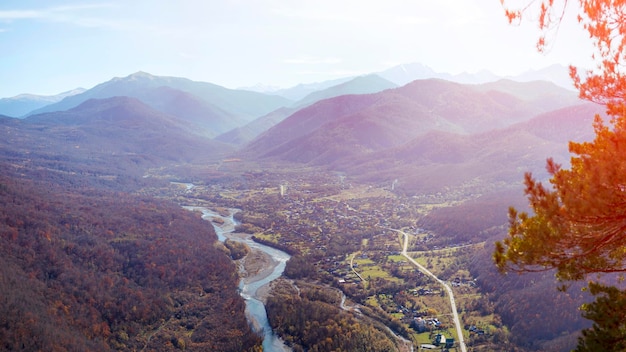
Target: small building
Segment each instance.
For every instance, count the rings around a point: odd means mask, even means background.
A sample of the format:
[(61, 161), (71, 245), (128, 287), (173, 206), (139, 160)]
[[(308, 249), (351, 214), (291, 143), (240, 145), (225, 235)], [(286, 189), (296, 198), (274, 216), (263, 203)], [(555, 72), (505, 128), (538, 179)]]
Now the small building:
[(445, 342), (445, 346), (446, 348), (450, 348), (454, 346), (454, 340), (455, 342), (454, 338), (446, 338)]
[(444, 335), (442, 334), (437, 334), (434, 342), (436, 346), (438, 346), (446, 343), (446, 339)]

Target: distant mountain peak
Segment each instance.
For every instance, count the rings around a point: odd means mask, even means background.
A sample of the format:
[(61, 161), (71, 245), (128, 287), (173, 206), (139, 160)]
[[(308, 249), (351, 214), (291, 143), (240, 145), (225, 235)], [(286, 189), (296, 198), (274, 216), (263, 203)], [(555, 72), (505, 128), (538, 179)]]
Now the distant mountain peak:
[(569, 67), (559, 64), (552, 64), (552, 65), (539, 69), (532, 69), (513, 77), (508, 77), (519, 82), (541, 80), (549, 81), (557, 85), (570, 90), (575, 90), (573, 83), (569, 75)]
[(113, 78), (110, 82), (118, 82), (123, 81), (121, 82), (139, 81), (154, 80), (158, 78), (160, 78), (159, 77), (143, 71), (138, 71), (136, 72), (124, 77), (117, 77)]
[(12, 97), (5, 98), (3, 99), (12, 100), (18, 100), (27, 99), (42, 100), (48, 98), (48, 96), (45, 96), (27, 93), (23, 93)]
[(158, 77), (144, 71), (138, 71), (128, 76), (127, 78), (132, 80), (133, 79), (154, 79)]
[(138, 71), (128, 76), (131, 77), (147, 77), (152, 78), (155, 77), (151, 74), (147, 72), (143, 71)]
[(376, 74), (385, 79), (399, 85), (404, 85), (417, 79), (423, 79), (437, 77), (437, 75), (431, 68), (420, 63), (408, 63), (395, 66), (384, 71), (378, 72)]
[(406, 63), (408, 64), (404, 64), (400, 65), (400, 67), (403, 71), (407, 73), (412, 72), (420, 72), (425, 74), (429, 74), (434, 71), (429, 66), (419, 63)]

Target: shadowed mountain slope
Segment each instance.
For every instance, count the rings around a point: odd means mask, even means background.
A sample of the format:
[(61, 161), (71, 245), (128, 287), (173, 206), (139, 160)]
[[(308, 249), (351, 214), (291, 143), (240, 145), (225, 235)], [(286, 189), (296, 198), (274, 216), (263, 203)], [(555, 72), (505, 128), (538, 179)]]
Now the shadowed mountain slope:
[(271, 112), (252, 121), (240, 127), (237, 127), (222, 134), (216, 137), (215, 140), (239, 146), (244, 145), (254, 139), (262, 133), (279, 123), (298, 110), (296, 108), (284, 107)]
[(52, 172), (68, 172), (68, 170), (83, 170), (88, 172), (106, 175), (127, 174), (142, 176), (147, 168), (175, 163), (216, 159), (232, 151), (232, 148), (222, 143), (203, 138), (191, 133), (189, 124), (174, 117), (155, 110), (136, 99), (125, 97), (115, 97), (106, 99), (93, 99), (67, 111), (35, 115), (22, 120), (8, 118), (0, 120), (0, 145), (3, 157), (18, 163), (37, 163), (39, 167)]

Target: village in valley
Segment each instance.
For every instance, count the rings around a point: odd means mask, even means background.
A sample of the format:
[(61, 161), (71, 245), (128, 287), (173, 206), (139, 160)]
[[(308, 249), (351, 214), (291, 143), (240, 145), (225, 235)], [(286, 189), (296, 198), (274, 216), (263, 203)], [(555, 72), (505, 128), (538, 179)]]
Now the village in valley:
[(288, 276), (296, 286), (300, 282), (341, 293), (344, 298), (343, 309), (382, 323), (397, 336), (412, 342), (414, 346), (460, 351), (449, 300), (443, 286), (410, 262), (402, 254), (403, 237), (398, 231), (408, 234), (407, 254), (434, 275), (453, 289), (466, 346), (474, 346), (474, 350), (488, 349), (491, 343), (501, 343), (507, 339), (508, 332), (469, 270), (469, 263), (475, 252), (484, 248), (485, 242), (459, 243), (419, 227), (419, 219), (437, 206), (448, 206), (454, 197), (450, 193), (418, 197), (408, 197), (393, 191), (391, 186), (352, 185), (341, 177), (320, 172), (280, 174), (259, 172), (248, 174), (245, 178), (212, 184), (193, 183), (193, 187), (173, 183), (169, 189), (151, 190), (147, 192), (172, 198), (182, 204), (200, 205), (213, 209), (235, 208), (241, 210), (235, 215), (238, 222), (236, 231), (251, 234), (254, 240), (288, 252), (294, 261), (303, 258)]

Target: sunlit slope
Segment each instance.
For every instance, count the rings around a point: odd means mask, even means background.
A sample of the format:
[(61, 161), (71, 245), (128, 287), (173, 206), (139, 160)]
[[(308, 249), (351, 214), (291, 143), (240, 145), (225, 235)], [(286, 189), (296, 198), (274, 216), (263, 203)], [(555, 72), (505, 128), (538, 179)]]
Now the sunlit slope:
[(398, 187), (414, 192), (439, 190), (445, 187), (458, 187), (469, 184), (481, 184), (485, 187), (494, 187), (498, 183), (521, 184), (524, 172), (531, 171), (540, 177), (545, 176), (545, 160), (552, 156), (558, 163), (566, 163), (570, 160), (566, 141), (573, 140), (580, 141), (591, 140), (593, 136), (592, 122), (596, 113), (602, 112), (602, 107), (588, 103), (561, 109), (540, 115), (528, 121), (519, 123), (506, 128), (470, 135), (462, 135), (448, 132), (432, 131), (398, 147), (348, 160), (342, 163), (343, 169), (364, 180), (383, 182), (390, 180), (399, 179)]
[(536, 90), (536, 83), (506, 83), (506, 89), (498, 90), (498, 86), (466, 85), (435, 79), (415, 81), (402, 87), (366, 95), (347, 95), (321, 101), (295, 113), (254, 140), (242, 150), (242, 154), (252, 157), (321, 165), (340, 163), (398, 147), (432, 131), (448, 132), (463, 135), (469, 135), (506, 127), (519, 122), (526, 121), (540, 113), (568, 105), (577, 100), (574, 93), (552, 85), (553, 95), (569, 97), (556, 99), (549, 104), (544, 103), (545, 96), (522, 92)]

